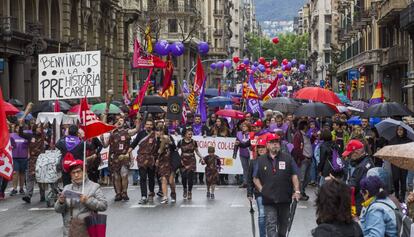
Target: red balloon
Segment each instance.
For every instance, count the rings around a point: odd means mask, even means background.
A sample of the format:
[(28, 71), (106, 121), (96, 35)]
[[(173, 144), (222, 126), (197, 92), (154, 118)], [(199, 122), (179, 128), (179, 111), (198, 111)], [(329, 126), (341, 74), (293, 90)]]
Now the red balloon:
[(271, 72), (272, 72), (270, 68), (267, 68), (266, 71), (267, 74), (271, 74)]
[(288, 64), (288, 60), (287, 59), (283, 59), (282, 63), (283, 65), (287, 65)]
[(252, 70), (248, 68), (246, 71), (249, 75), (250, 74), (252, 73)]
[(272, 64), (274, 67), (278, 66), (278, 61), (279, 60), (275, 59), (273, 61), (272, 59)]
[(272, 41), (274, 44), (278, 44), (279, 42), (279, 38), (278, 37), (274, 37), (272, 40)]
[(264, 57), (260, 57), (259, 59), (259, 63), (264, 65), (266, 62), (266, 61)]
[(233, 58), (233, 62), (237, 64), (240, 60), (240, 58), (236, 56), (234, 57)]
[(269, 68), (270, 67), (270, 63), (268, 62), (266, 62), (265, 65), (266, 68)]

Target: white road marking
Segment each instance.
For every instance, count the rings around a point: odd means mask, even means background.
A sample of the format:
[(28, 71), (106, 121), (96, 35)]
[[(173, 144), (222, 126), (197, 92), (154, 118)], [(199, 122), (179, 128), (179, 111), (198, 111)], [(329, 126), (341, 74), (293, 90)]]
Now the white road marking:
[(183, 204), (179, 206), (182, 208), (203, 208), (208, 207), (204, 204)]
[(157, 206), (155, 205), (134, 205), (130, 206), (130, 208), (153, 208)]
[(298, 205), (297, 208), (302, 209), (307, 209), (309, 207), (306, 206)]
[(30, 211), (54, 211), (54, 208), (52, 207), (48, 208), (33, 208), (27, 209)]
[(243, 204), (231, 204), (230, 207), (234, 208), (238, 208), (247, 207)]
[(7, 209), (0, 209), (0, 212), (5, 212), (9, 210), (10, 209), (5, 208)]

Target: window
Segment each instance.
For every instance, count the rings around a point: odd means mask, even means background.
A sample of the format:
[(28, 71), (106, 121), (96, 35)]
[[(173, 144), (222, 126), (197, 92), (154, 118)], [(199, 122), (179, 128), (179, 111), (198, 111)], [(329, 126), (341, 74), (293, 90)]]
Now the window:
[(218, 39), (214, 39), (214, 48), (217, 48), (218, 46)]
[(168, 19), (168, 32), (171, 33), (176, 33), (178, 32), (177, 25), (177, 19)]
[(328, 64), (332, 61), (331, 60), (330, 53), (325, 53), (325, 63)]
[(329, 29), (328, 28), (325, 32), (325, 44), (330, 44), (331, 42), (331, 30)]
[(169, 0), (169, 10), (172, 11), (178, 11), (178, 1), (176, 0)]

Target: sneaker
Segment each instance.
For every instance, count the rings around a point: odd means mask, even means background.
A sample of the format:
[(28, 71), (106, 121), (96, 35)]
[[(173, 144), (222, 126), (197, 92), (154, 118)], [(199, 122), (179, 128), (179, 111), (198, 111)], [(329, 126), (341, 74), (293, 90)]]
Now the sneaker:
[(117, 202), (122, 200), (122, 196), (120, 194), (116, 194), (114, 201)]
[(210, 196), (211, 199), (215, 199), (215, 196), (213, 192)]
[(312, 181), (307, 185), (315, 187), (316, 186), (316, 182)]
[(159, 203), (164, 204), (168, 204), (168, 198), (163, 198), (161, 202)]
[(211, 194), (210, 196), (210, 192), (207, 192), (207, 196), (206, 194), (207, 198), (210, 198)]
[(133, 182), (133, 186), (138, 186), (138, 183), (137, 182)]
[(171, 195), (171, 203), (175, 203), (176, 201), (176, 193), (171, 193), (170, 197)]
[(304, 193), (303, 193), (300, 198), (299, 200), (302, 201), (308, 201), (309, 200), (309, 196), (308, 196)]
[(4, 192), (0, 192), (0, 201), (5, 199), (5, 195)]
[(163, 197), (163, 192), (161, 190), (157, 192), (157, 196), (159, 197)]
[(205, 184), (203, 180), (201, 180), (200, 183), (200, 185), (204, 185)]
[(149, 203), (153, 203), (154, 201), (154, 195), (155, 197), (154, 193), (150, 193), (148, 197), (148, 201)]
[(10, 196), (14, 196), (18, 193), (17, 190), (13, 189), (10, 193)]
[(21, 199), (24, 201), (29, 204), (31, 203), (31, 198), (29, 196), (25, 196)]
[(122, 199), (125, 201), (129, 201), (130, 199), (127, 194), (128, 193), (123, 193), (122, 195)]
[(188, 192), (187, 196), (187, 200), (191, 200), (192, 198), (192, 193), (190, 192)]
[(20, 189), (19, 192), (19, 194), (24, 195), (25, 193), (23, 189)]
[(148, 202), (147, 197), (143, 196), (139, 202), (138, 203), (138, 204), (143, 205), (147, 203)]
[(245, 184), (243, 184), (238, 187), (240, 188), (247, 188), (247, 185)]
[(183, 194), (183, 199), (186, 200), (187, 198), (187, 194), (188, 194), (186, 189), (184, 189)]

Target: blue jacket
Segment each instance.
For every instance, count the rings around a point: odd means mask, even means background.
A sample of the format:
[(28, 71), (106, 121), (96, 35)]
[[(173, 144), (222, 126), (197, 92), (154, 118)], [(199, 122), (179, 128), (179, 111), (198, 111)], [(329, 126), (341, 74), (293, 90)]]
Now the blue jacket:
[(363, 208), (360, 218), (361, 226), (363, 231), (364, 237), (382, 237), (386, 236), (391, 237), (397, 237), (397, 226), (396, 217), (394, 212), (391, 208), (384, 204), (379, 203), (382, 202), (386, 203), (392, 207), (397, 208), (393, 201), (388, 198), (385, 199), (375, 200), (366, 208)]

